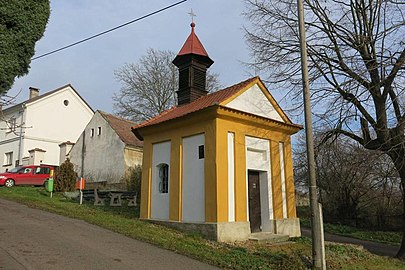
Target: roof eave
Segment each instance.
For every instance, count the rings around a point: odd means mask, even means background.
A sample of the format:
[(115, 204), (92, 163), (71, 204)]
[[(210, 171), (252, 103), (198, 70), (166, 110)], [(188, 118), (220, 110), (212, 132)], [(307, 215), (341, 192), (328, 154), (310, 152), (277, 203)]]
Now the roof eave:
[(127, 148), (139, 150), (141, 151), (143, 148), (143, 146), (133, 144), (127, 143), (129, 144), (125, 144), (125, 148)]
[(195, 116), (193, 115), (204, 114), (208, 118), (212, 117), (212, 115), (208, 114), (207, 115), (207, 111), (215, 111), (218, 106), (217, 104), (213, 104), (211, 105), (206, 107), (199, 110), (195, 111), (164, 121), (149, 125), (138, 127), (132, 127), (131, 129), (137, 138), (143, 141), (143, 135), (141, 134), (143, 130), (161, 125), (170, 125), (171, 123), (186, 119), (187, 118)]
[(216, 104), (212, 104), (212, 105), (200, 110), (196, 111), (165, 121), (154, 124), (131, 129), (132, 131), (139, 140), (143, 141), (144, 139), (142, 134), (144, 130), (161, 125), (170, 125), (170, 123), (193, 116), (199, 114), (204, 113), (211, 110), (216, 112), (215, 115), (218, 116), (218, 109), (220, 109), (233, 112), (233, 113), (242, 114), (248, 116), (252, 118), (257, 118), (262, 120), (266, 122), (270, 122), (280, 126), (280, 127), (288, 129), (293, 131), (292, 134), (293, 134), (304, 128), (300, 125), (291, 123), (287, 123), (269, 118), (234, 109), (222, 105)]
[(59, 91), (64, 89), (70, 87), (74, 92), (93, 113), (95, 112), (92, 108), (81, 96), (73, 86), (70, 83), (63, 86), (57, 88), (48, 92), (38, 96), (31, 99), (26, 100), (22, 102), (7, 108), (3, 110), (4, 113), (10, 111), (15, 110), (13, 109), (23, 106), (31, 105), (30, 104), (43, 99), (44, 98), (56, 93)]
[(225, 110), (226, 111), (230, 111), (238, 114), (242, 114), (253, 118), (257, 118), (264, 121), (274, 123), (280, 126), (286, 127), (294, 130), (294, 133), (298, 132), (298, 131), (303, 129), (303, 126), (298, 124), (284, 122), (277, 120), (269, 118), (239, 110), (227, 107), (222, 105), (218, 105), (219, 109)]
[(137, 138), (141, 141), (145, 140), (144, 139), (139, 130), (143, 128), (142, 127), (140, 128), (131, 128), (131, 130)]

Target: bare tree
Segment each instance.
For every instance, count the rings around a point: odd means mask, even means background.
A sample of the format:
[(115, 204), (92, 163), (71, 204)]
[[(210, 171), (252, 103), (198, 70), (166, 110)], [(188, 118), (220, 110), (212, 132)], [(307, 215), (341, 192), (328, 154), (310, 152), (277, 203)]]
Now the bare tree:
[[(405, 58), (405, 37), (404, 1), (386, 0), (353, 0), (349, 1), (331, 0), (305, 0), (305, 7), (308, 55), (312, 99), (321, 125), (329, 127), (327, 137), (343, 135), (356, 141), (367, 149), (382, 151), (391, 158), (401, 178), (402, 189), (405, 189), (405, 110), (404, 106), (405, 70), (404, 66)], [(246, 28), (246, 38), (251, 50), (254, 61), (252, 65), (261, 70), (269, 72), (268, 79), (279, 87), (289, 89), (290, 98), (301, 104), (301, 83), (296, 0), (245, 0), (247, 8), (245, 15), (252, 24)], [(397, 257), (405, 258), (405, 216), (404, 214), (403, 239)], [(405, 202), (403, 198), (403, 209), (405, 213)]]
[[(402, 196), (399, 184), (399, 178), (389, 157), (378, 151), (370, 151), (361, 146), (356, 142), (344, 137), (324, 142), (323, 135), (320, 133), (315, 136), (316, 151), (317, 183), (319, 189), (320, 199), (323, 205), (324, 217), (325, 221), (361, 227), (384, 229), (390, 228), (399, 229), (390, 220), (392, 216), (396, 216), (402, 210), (398, 205)], [(305, 145), (305, 138), (301, 135), (294, 150), (294, 165), (296, 180), (299, 187), (308, 189), (306, 184), (307, 174), (307, 167)]]
[(0, 128), (0, 130), (7, 130), (8, 132), (12, 132), (15, 136), (20, 136), (23, 131), (23, 129), (25, 129), (28, 127), (25, 127), (24, 123), (18, 123), (16, 122), (16, 118), (11, 118), (7, 117), (4, 113), (4, 108), (10, 106), (14, 105), (16, 104), (16, 100), (18, 96), (21, 92), (21, 89), (18, 93), (12, 96), (5, 93), (1, 94), (0, 95), (0, 122), (4, 122), (5, 124), (4, 126)]
[[(113, 96), (115, 113), (136, 122), (147, 120), (157, 115), (175, 105), (176, 101), (176, 97), (175, 93), (178, 87), (178, 69), (171, 62), (176, 56), (174, 52), (148, 49), (147, 53), (139, 59), (137, 63), (127, 64), (114, 72), (117, 79), (122, 85), (121, 91)], [(207, 72), (207, 91), (216, 91), (219, 87), (218, 75)]]

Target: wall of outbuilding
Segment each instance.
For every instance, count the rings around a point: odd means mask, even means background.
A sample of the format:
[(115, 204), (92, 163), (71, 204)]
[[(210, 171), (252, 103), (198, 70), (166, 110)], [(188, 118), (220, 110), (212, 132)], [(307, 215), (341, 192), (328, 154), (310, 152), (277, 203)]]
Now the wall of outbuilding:
[[(75, 169), (79, 176), (83, 175), (88, 182), (95, 182), (118, 183), (122, 182), (122, 178), (126, 169), (126, 163), (124, 159), (124, 151), (125, 145), (99, 112), (96, 112), (94, 116), (88, 124), (71, 150), (69, 156), (71, 162), (75, 165)], [(98, 136), (98, 128), (101, 128), (101, 134)]]

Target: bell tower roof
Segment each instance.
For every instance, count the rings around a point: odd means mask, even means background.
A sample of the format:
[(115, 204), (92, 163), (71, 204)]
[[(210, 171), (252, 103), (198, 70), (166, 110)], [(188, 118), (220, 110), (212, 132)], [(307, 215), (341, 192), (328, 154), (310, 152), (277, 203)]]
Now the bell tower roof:
[(207, 70), (214, 62), (208, 55), (202, 44), (196, 35), (194, 30), (195, 26), (195, 22), (191, 22), (191, 32), (179, 53), (172, 62), (179, 68), (179, 87), (177, 93), (177, 104), (181, 105), (189, 103), (203, 96), (207, 95), (206, 84)]
[(193, 22), (190, 24), (191, 28), (191, 32), (181, 49), (177, 55), (173, 62), (175, 65), (179, 65), (177, 63), (181, 62), (180, 59), (187, 55), (192, 55), (199, 56), (205, 59), (205, 61), (207, 64), (207, 68), (213, 64), (214, 62), (208, 55), (208, 54), (201, 42), (195, 33), (195, 23)]
[(195, 33), (194, 29), (195, 27), (195, 23), (193, 22), (190, 24), (191, 28), (191, 32), (180, 51), (178, 54), (179, 55), (194, 54), (208, 57), (208, 54), (201, 42)]

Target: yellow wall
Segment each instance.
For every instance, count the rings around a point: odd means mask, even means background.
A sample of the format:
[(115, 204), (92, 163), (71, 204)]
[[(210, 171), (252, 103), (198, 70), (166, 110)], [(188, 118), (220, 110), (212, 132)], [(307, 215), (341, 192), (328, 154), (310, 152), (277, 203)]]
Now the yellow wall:
[(144, 153), (142, 183), (142, 194), (140, 218), (150, 218), (151, 177), (152, 155), (153, 144), (156, 143), (171, 140), (170, 178), (169, 182), (170, 186), (170, 202), (169, 219), (173, 221), (181, 221), (182, 189), (181, 191), (182, 161), (182, 139), (189, 136), (204, 133), (206, 138), (205, 145), (205, 167), (204, 171), (205, 179), (205, 210), (206, 222), (212, 222), (217, 219), (215, 208), (216, 204), (215, 165), (215, 149), (216, 141), (210, 139), (215, 137), (215, 122), (210, 114), (202, 114), (194, 118), (177, 121), (177, 124), (164, 124), (146, 129), (143, 134), (144, 138)]
[[(217, 202), (216, 208), (217, 214), (217, 222), (228, 222), (228, 152), (227, 148), (228, 140), (228, 132), (223, 132), (222, 127), (223, 123), (220, 119), (216, 119), (216, 127), (217, 131), (216, 136), (217, 146), (215, 158), (216, 158), (216, 172), (217, 178), (216, 185), (218, 191), (221, 191), (216, 194)], [(235, 176), (239, 174), (235, 174)]]
[(205, 200), (206, 222), (228, 222), (228, 165), (227, 134), (232, 131), (235, 135), (235, 221), (247, 221), (246, 174), (246, 157), (245, 136), (249, 136), (271, 140), (270, 148), (272, 164), (273, 199), (274, 215), (275, 219), (283, 218), (282, 211), (281, 178), (280, 173), (279, 141), (284, 143), (287, 202), (288, 217), (296, 217), (291, 149), (290, 134), (294, 133), (299, 129), (285, 125), (281, 125), (273, 121), (266, 121), (262, 119), (257, 119), (233, 112), (220, 107), (213, 107), (209, 109), (186, 118), (142, 129), (144, 140), (143, 172), (142, 181), (141, 218), (150, 218), (150, 206), (152, 151), (152, 144), (169, 140), (171, 141), (170, 197), (170, 206), (169, 219), (175, 221), (181, 221), (181, 193), (182, 138), (198, 134), (205, 133)]
[(227, 134), (232, 131), (235, 135), (235, 221), (247, 221), (247, 201), (246, 178), (247, 174), (246, 167), (246, 154), (245, 137), (248, 136), (270, 140), (270, 150), (273, 199), (274, 219), (283, 219), (281, 184), (280, 159), (279, 142), (284, 142), (284, 153), (287, 201), (287, 208), (288, 218), (296, 217), (295, 198), (290, 135), (294, 131), (290, 130), (283, 130), (283, 128), (271, 123), (264, 124), (257, 121), (248, 121), (248, 119), (240, 116), (234, 116), (226, 110), (220, 110), (219, 117), (216, 121), (218, 146), (216, 155), (217, 163), (217, 190), (222, 190), (217, 194), (218, 206), (217, 204), (218, 218), (217, 222), (226, 222), (228, 217), (228, 192), (227, 143)]
[(281, 176), (281, 170), (279, 145), (280, 139), (277, 140), (273, 138), (270, 142), (270, 153), (271, 163), (272, 185), (273, 203), (274, 219), (282, 219), (283, 217), (282, 193)]
[(296, 206), (295, 191), (294, 182), (293, 169), (292, 156), (291, 141), (292, 140), (288, 139), (284, 146), (284, 150), (285, 156), (284, 158), (285, 162), (286, 187), (287, 205), (287, 217), (290, 218), (296, 218)]
[(152, 147), (151, 141), (147, 136), (144, 140), (144, 148), (143, 155), (142, 172), (141, 193), (140, 218), (146, 219), (150, 218), (150, 200), (151, 182), (151, 178), (152, 156), (152, 152), (153, 148)]

